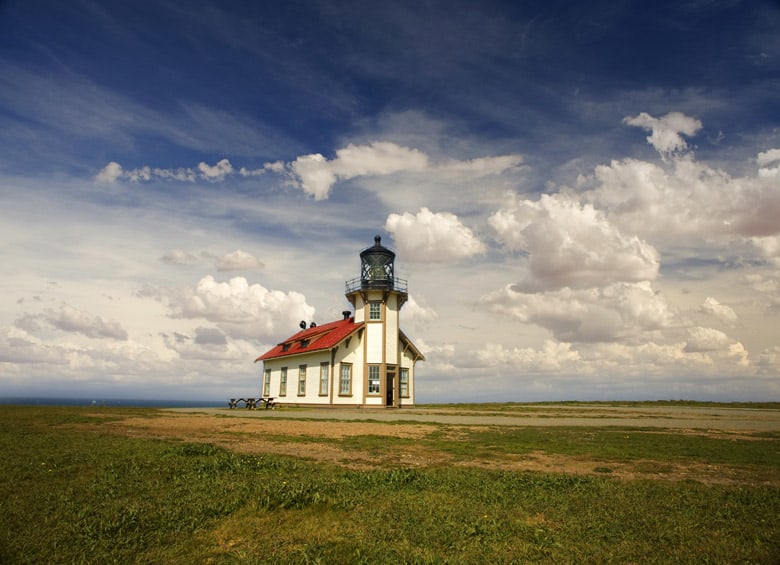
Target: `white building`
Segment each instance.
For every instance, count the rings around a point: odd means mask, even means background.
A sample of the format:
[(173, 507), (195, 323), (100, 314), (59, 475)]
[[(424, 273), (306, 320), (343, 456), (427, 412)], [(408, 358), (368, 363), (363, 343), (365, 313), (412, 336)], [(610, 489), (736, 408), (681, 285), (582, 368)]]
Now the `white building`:
[(398, 407), (414, 405), (415, 363), (425, 358), (400, 329), (400, 311), (408, 296), (407, 281), (397, 278), (394, 271), (395, 253), (381, 245), (381, 238), (376, 236), (374, 245), (360, 252), (361, 272), (359, 277), (346, 282), (345, 296), (354, 308), (354, 315), (348, 311), (343, 312), (343, 319), (318, 326), (301, 323), (301, 330), (256, 359), (263, 362), (262, 397), (273, 397), (278, 404), (344, 406), (377, 406)]

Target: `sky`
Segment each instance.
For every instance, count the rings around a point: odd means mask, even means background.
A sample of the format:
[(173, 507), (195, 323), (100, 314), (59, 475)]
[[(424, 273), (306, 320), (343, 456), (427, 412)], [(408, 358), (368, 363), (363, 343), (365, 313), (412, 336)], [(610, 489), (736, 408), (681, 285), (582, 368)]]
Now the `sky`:
[(0, 10), (0, 396), (23, 396), (218, 400), (259, 391), (261, 368), (253, 359), (298, 330), (300, 320), (321, 324), (342, 318), (345, 281), (359, 275), (359, 254), (376, 236), (397, 253), (396, 272), (409, 281), (409, 299), (401, 313), (401, 326), (427, 358), (416, 366), (416, 402), (666, 399), (780, 401), (780, 9), (777, 2), (757, 0), (476, 2), (464, 1), (104, 1), (4, 0)]

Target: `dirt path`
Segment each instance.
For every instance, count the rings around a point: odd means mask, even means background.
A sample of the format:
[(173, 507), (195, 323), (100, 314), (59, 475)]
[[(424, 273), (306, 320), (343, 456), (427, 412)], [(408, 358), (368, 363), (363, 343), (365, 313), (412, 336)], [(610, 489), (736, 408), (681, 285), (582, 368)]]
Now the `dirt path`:
[(547, 407), (536, 405), (512, 405), (511, 409), (497, 411), (450, 408), (415, 408), (398, 410), (355, 408), (344, 409), (282, 408), (275, 410), (257, 410), (209, 408), (201, 409), (170, 409), (179, 413), (196, 413), (268, 420), (277, 419), (288, 419), (434, 423), (454, 425), (527, 426), (594, 426), (641, 427), (694, 430), (739, 431), (780, 431), (780, 410), (741, 408), (669, 406), (610, 406), (582, 404)]
[[(475, 430), (504, 426), (576, 426), (635, 428), (722, 437), (732, 440), (758, 441), (750, 432), (780, 431), (780, 411), (720, 408), (592, 407), (565, 406), (501, 414), (450, 409), (378, 410), (353, 409), (345, 410), (284, 409), (274, 410), (182, 409), (161, 410), (155, 417), (125, 417), (117, 420), (115, 413), (101, 425), (119, 435), (134, 437), (150, 437), (216, 444), (237, 452), (252, 454), (275, 453), (332, 463), (355, 469), (383, 468), (396, 466), (421, 467), (436, 465), (459, 465), (518, 471), (534, 471), (592, 475), (603, 474), (624, 479), (647, 478), (670, 480), (690, 479), (710, 483), (735, 484), (769, 484), (780, 487), (780, 477), (770, 469), (746, 474), (744, 468), (688, 462), (645, 460), (617, 461), (584, 456), (572, 456), (538, 450), (524, 453), (495, 453), (465, 458), (431, 446), (435, 443), (424, 441), (433, 434), (445, 434), (453, 441), (464, 441), (465, 428)], [(383, 437), (410, 440), (381, 442)]]

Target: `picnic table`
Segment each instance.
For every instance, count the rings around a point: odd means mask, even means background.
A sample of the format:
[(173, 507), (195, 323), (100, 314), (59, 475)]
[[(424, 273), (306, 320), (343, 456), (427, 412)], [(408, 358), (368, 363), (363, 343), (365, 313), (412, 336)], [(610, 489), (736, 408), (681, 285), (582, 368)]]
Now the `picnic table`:
[(257, 398), (250, 397), (246, 398), (229, 398), (229, 409), (234, 409), (238, 407), (238, 404), (243, 402), (246, 409), (256, 409), (261, 403), (264, 404), (266, 409), (274, 409), (279, 405), (275, 401), (275, 397), (265, 397)]

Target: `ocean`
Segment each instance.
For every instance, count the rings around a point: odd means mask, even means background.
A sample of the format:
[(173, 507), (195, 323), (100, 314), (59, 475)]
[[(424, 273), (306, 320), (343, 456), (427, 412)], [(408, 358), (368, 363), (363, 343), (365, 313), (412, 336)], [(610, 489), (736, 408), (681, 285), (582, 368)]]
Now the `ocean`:
[(107, 406), (140, 407), (181, 408), (194, 407), (228, 407), (227, 400), (216, 401), (208, 400), (179, 400), (157, 399), (115, 398), (101, 398), (97, 397), (87, 398), (64, 398), (54, 397), (50, 398), (38, 397), (0, 397), (0, 405), (29, 405), (52, 406)]

